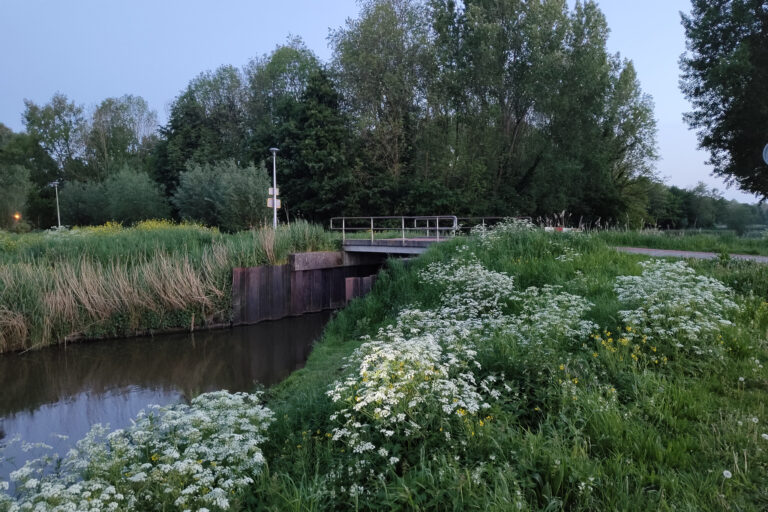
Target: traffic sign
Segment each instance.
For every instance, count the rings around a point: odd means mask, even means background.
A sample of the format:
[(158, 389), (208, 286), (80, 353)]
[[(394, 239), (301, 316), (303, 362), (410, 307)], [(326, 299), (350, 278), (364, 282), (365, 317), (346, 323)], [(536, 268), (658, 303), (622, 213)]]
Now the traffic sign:
[[(273, 198), (268, 198), (267, 201), (267, 205), (269, 208), (273, 208)], [(279, 199), (277, 199), (277, 209), (280, 209), (281, 207), (281, 200)]]
[(268, 190), (268, 195), (273, 196), (279, 195), (280, 193), (279, 188), (276, 189), (272, 187), (269, 187)]
[(768, 145), (767, 143), (763, 150), (762, 156), (765, 163), (768, 164)]

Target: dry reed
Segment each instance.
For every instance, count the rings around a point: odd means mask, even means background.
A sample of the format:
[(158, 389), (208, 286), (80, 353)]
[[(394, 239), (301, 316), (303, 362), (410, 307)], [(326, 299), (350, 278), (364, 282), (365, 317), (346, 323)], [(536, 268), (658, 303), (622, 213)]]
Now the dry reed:
[(0, 352), (15, 350), (26, 348), (26, 344), (28, 337), (28, 327), (24, 316), (20, 313), (12, 311), (4, 307), (0, 307)]

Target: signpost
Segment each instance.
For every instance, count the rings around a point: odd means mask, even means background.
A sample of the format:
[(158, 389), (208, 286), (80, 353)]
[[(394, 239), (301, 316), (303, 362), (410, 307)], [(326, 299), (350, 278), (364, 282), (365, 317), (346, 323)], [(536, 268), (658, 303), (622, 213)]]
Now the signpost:
[(280, 202), (277, 198), (279, 191), (277, 187), (276, 178), (276, 153), (280, 150), (274, 147), (269, 149), (272, 153), (273, 159), (273, 187), (269, 188), (269, 195), (273, 197), (268, 198), (268, 207), (273, 208), (273, 229), (277, 230), (276, 229), (277, 225), (277, 209), (280, 208)]

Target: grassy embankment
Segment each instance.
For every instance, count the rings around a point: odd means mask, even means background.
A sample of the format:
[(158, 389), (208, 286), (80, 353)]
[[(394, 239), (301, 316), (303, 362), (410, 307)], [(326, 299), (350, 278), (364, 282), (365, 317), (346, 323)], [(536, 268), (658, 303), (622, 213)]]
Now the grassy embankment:
[(641, 247), (660, 249), (669, 249), (723, 253), (734, 253), (756, 255), (768, 255), (768, 239), (764, 237), (750, 237), (738, 236), (732, 232), (722, 234), (700, 233), (694, 230), (688, 231), (666, 231), (646, 230), (636, 231), (607, 230), (596, 232), (597, 237), (609, 245)]
[(175, 225), (167, 222), (147, 221), (128, 229), (114, 223), (92, 228), (76, 228), (68, 231), (17, 235), (0, 232), (0, 352), (25, 349), (59, 343), (72, 338), (128, 335), (136, 331), (191, 327), (229, 321), (231, 294), (231, 271), (233, 267), (281, 263), (293, 252), (334, 249), (338, 243), (320, 227), (301, 222), (280, 227), (275, 235), (270, 228), (228, 235), (202, 226), (190, 224)]
[[(514, 276), (516, 289), (560, 284), (564, 291), (586, 298), (594, 305), (583, 316), (599, 325), (589, 337), (573, 337), (544, 327), (538, 340), (508, 332), (495, 333), (474, 343), (482, 369), (475, 378), (502, 373), (509, 388), (488, 410), (472, 416), (468, 430), (453, 429), (454, 446), (441, 435), (452, 421), (433, 402), (402, 409), (425, 429), (417, 439), (400, 439), (383, 445), (401, 459), (389, 467), (369, 455), (378, 477), (351, 475), (328, 479), (329, 472), (353, 467), (363, 457), (351, 455), (349, 444), (328, 439), (340, 422), (329, 419), (341, 406), (324, 393), (351, 372), (344, 363), (365, 335), (376, 337), (377, 330), (395, 323), (399, 311), (411, 303), (429, 311), (441, 308), (439, 296), (446, 286), (420, 284), (418, 276), (431, 263), (466, 258), (467, 251), (457, 254), (465, 240), (437, 247), (410, 267), (395, 265), (379, 278), (373, 294), (352, 304), (333, 321), (305, 367), (269, 392), (269, 402), (276, 418), (264, 447), (267, 468), (254, 488), (253, 501), (267, 508), (287, 510), (319, 510), (327, 508), (464, 510), (760, 510), (768, 507), (768, 372), (764, 369), (768, 320), (768, 269), (753, 263), (690, 262), (698, 273), (716, 277), (737, 290), (739, 309), (727, 314), (735, 323), (696, 334), (690, 331), (696, 324), (695, 299), (678, 312), (672, 303), (661, 308), (662, 314), (690, 316), (689, 331), (643, 341), (638, 337), (625, 341), (628, 327), (618, 312), (630, 305), (617, 300), (616, 276), (640, 274), (642, 257), (615, 253), (599, 236), (569, 236), (522, 233), (509, 235), (486, 249), (477, 242), (468, 244), (484, 267)], [(367, 406), (354, 419), (376, 428), (375, 407)], [(364, 385), (358, 373), (357, 392), (347, 395), (354, 403)], [(350, 495), (350, 486), (359, 484), (364, 489), (359, 496)], [(425, 416), (443, 417), (431, 424)], [(565, 310), (559, 320), (568, 323)]]
[[(110, 450), (91, 438), (64, 466), (87, 478), (84, 484), (55, 485), (37, 480), (32, 470), (19, 473), (23, 502), (52, 504), (115, 503), (118, 509), (171, 510), (190, 508), (268, 510), (764, 510), (768, 504), (768, 407), (766, 267), (747, 262), (644, 263), (644, 257), (617, 253), (598, 236), (506, 231), (439, 245), (407, 267), (396, 262), (380, 275), (371, 294), (350, 304), (331, 322), (305, 367), (261, 396), (202, 395), (190, 409), (174, 409), (108, 439)], [(264, 399), (271, 412), (245, 402)]]

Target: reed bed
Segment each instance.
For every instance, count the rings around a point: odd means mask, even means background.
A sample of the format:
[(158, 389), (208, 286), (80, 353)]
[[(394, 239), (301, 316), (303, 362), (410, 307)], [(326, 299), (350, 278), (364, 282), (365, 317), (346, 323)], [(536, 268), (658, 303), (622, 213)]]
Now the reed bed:
[(338, 245), (334, 237), (320, 227), (304, 222), (279, 227), (276, 233), (267, 227), (229, 235), (199, 225), (149, 221), (127, 228), (114, 224), (96, 227), (25, 235), (12, 235), (0, 232), (0, 352), (23, 350), (84, 338), (130, 335), (137, 332), (179, 328), (195, 328), (229, 321), (231, 296), (231, 268), (285, 262), (289, 253), (333, 249)]

